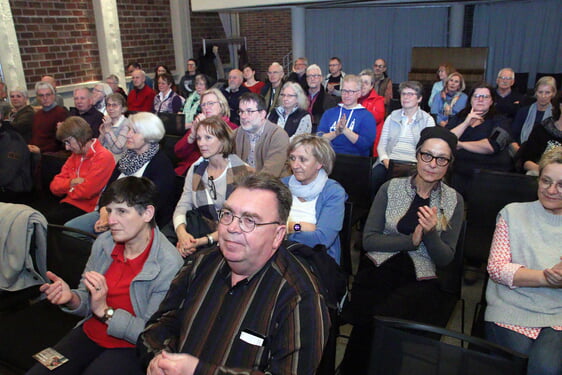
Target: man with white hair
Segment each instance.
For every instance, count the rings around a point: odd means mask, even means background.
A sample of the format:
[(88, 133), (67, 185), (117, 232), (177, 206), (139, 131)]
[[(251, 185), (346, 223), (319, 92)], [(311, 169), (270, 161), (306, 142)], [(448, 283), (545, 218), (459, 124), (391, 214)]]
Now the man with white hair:
[(229, 105), (230, 111), (230, 121), (237, 125), (240, 125), (240, 117), (238, 113), (240, 97), (245, 93), (250, 92), (249, 89), (242, 85), (243, 81), (243, 73), (238, 69), (232, 69), (228, 75), (228, 84), (220, 90), (227, 100)]
[(137, 69), (132, 72), (132, 79), (133, 89), (129, 93), (127, 100), (127, 107), (130, 112), (137, 112), (141, 111), (146, 112), (153, 112), (153, 104), (156, 94), (152, 88), (146, 83), (146, 75), (143, 70)]
[(267, 72), (268, 78), (268, 82), (261, 91), (261, 95), (264, 97), (266, 106), (267, 115), (275, 109), (284, 80), (284, 70), (281, 64), (277, 62), (273, 62), (269, 67)]
[[(48, 75), (46, 75), (41, 78), (40, 82), (45, 82), (51, 85), (55, 91), (55, 100), (56, 104), (62, 107), (66, 107), (64, 105), (64, 100), (62, 96), (56, 93), (57, 86), (55, 77)], [(36, 97), (31, 103), (32, 108), (33, 107), (40, 107), (42, 106), (40, 100)]]
[(33, 121), (31, 139), (28, 146), (30, 151), (35, 153), (56, 152), (63, 148), (61, 142), (58, 141), (56, 137), (57, 124), (63, 121), (68, 117), (68, 113), (65, 108), (58, 105), (55, 101), (55, 91), (51, 84), (44, 82), (38, 82), (35, 87), (36, 96), (41, 104), (41, 109), (36, 112)]
[(512, 68), (507, 67), (500, 70), (496, 78), (497, 87), (496, 91), (497, 95), (495, 106), (497, 111), (505, 115), (512, 120), (513, 120), (517, 112), (520, 107), (520, 103), (523, 98), (522, 94), (511, 89), (515, 82), (515, 73)]
[(325, 88), (322, 83), (322, 78), (323, 78), (321, 69), (317, 64), (313, 64), (307, 67), (306, 72), (307, 87), (308, 87), (307, 93), (309, 101), (308, 111), (311, 115), (312, 119), (312, 133), (315, 133), (321, 118), (325, 111), (336, 106), (337, 102), (334, 96), (330, 95), (325, 92)]

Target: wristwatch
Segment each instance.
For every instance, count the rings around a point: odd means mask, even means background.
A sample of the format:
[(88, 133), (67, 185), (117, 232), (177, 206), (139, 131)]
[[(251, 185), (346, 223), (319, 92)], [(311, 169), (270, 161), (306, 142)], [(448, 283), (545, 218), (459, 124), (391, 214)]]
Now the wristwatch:
[(301, 230), (302, 229), (300, 224), (299, 223), (295, 223), (293, 227), (294, 232), (300, 232)]
[(107, 307), (104, 312), (104, 314), (100, 319), (103, 323), (107, 323), (113, 316), (115, 312), (115, 310), (111, 307)]

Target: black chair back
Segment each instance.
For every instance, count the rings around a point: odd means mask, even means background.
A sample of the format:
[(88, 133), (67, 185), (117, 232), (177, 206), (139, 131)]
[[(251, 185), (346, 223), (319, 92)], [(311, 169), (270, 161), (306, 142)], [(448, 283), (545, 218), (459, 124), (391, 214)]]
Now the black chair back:
[(348, 275), (352, 275), (351, 247), (351, 240), (353, 228), (353, 224), (352, 220), (353, 216), (353, 203), (349, 201), (345, 201), (345, 211), (344, 218), (341, 231), (339, 236), (340, 238), (341, 253), (340, 260), (340, 266), (344, 272)]
[(96, 235), (73, 228), (52, 224), (48, 224), (47, 235), (47, 269), (53, 272), (66, 281), (71, 288), (76, 288), (79, 282), (87, 261), (90, 255), (92, 244), (96, 237)]
[[(371, 354), (371, 361), (369, 375), (408, 375), (412, 374), (421, 375), (492, 375), (501, 374), (522, 375), (526, 374), (527, 362), (527, 357), (518, 353), (484, 340), (441, 328), (405, 320), (375, 317), (375, 334)], [(470, 343), (470, 348), (465, 348), (460, 345), (454, 345), (440, 341), (439, 336), (448, 337)]]
[(478, 262), (486, 263), (488, 258), (491, 243), (498, 213), (506, 205), (513, 202), (525, 202), (537, 200), (537, 178), (519, 174), (486, 170), (475, 170), (470, 193), (470, 200), (467, 205), (467, 226), (465, 255), (468, 259)]
[(186, 133), (185, 124), (185, 114), (167, 113), (161, 113), (163, 112), (157, 114), (162, 121), (165, 129), (165, 133), (169, 135), (182, 136)]
[(344, 188), (350, 200), (353, 204), (353, 224), (359, 220), (365, 218), (369, 212), (372, 201), (371, 195), (372, 187), (372, 170), (373, 158), (369, 157), (343, 154), (337, 154), (333, 169), (330, 177), (340, 183)]

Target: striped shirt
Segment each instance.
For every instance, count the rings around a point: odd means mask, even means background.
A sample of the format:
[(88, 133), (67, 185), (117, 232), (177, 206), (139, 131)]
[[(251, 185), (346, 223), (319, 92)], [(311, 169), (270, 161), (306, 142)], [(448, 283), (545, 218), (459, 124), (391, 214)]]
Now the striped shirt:
[(320, 361), (330, 325), (327, 308), (313, 276), (302, 263), (282, 246), (265, 265), (254, 275), (231, 286), (231, 271), (221, 254), (216, 248), (195, 253), (178, 274), (158, 311), (150, 320), (137, 345), (142, 362), (146, 367), (151, 359), (162, 350), (190, 354), (200, 359), (194, 374), (257, 374), (261, 373), (282, 374), (314, 374)]

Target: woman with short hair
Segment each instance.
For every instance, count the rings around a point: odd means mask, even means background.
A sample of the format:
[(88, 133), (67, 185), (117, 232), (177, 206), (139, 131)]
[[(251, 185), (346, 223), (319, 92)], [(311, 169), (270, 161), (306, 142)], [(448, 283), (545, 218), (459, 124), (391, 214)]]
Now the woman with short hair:
[(487, 268), (490, 277), (486, 293), (487, 306), (485, 316), (486, 339), (529, 356), (527, 374), (553, 375), (562, 373), (562, 264), (561, 260), (562, 226), (562, 146), (558, 146), (544, 154), (539, 164), (538, 201), (509, 204), (501, 210), (498, 216)]
[[(51, 282), (43, 284), (40, 288), (49, 302), (60, 307), (65, 312), (84, 317), (77, 326), (52, 347), (69, 360), (56, 370), (52, 370), (38, 363), (27, 373), (32, 375), (45, 374), (144, 374), (136, 356), (135, 344), (147, 321), (155, 313), (166, 294), (173, 278), (183, 263), (174, 248), (156, 226), (154, 216), (157, 209), (156, 197), (158, 193), (154, 184), (146, 178), (127, 177), (114, 182), (104, 193), (108, 209), (110, 231), (100, 235), (94, 243), (80, 283), (76, 289), (71, 289), (65, 281), (52, 272), (46, 272)], [(57, 322), (45, 322), (52, 325)]]
[(279, 95), (278, 106), (268, 115), (268, 120), (284, 129), (291, 138), (300, 134), (310, 134), (312, 127), (311, 117), (307, 110), (308, 108), (308, 99), (299, 83), (289, 81), (284, 84)]
[(282, 179), (283, 183), (288, 186), (291, 191), (293, 198), (287, 229), (289, 239), (313, 247), (320, 244), (325, 246), (329, 255), (339, 264), (341, 252), (339, 233), (342, 229), (345, 207), (346, 193), (342, 186), (334, 180), (327, 178), (332, 171), (336, 156), (330, 143), (326, 138), (308, 134), (301, 134), (292, 139), (288, 149), (288, 157), (292, 175)]
[(185, 128), (190, 129), (196, 116), (201, 112), (200, 102), (201, 96), (205, 91), (209, 89), (210, 84), (209, 77), (204, 74), (197, 74), (195, 77), (195, 82), (194, 86), (195, 90), (186, 100), (183, 110), (183, 114), (185, 115)]
[(57, 208), (44, 214), (49, 222), (55, 224), (62, 224), (71, 219), (94, 210), (98, 201), (100, 194), (110, 178), (115, 162), (112, 154), (100, 144), (96, 138), (92, 138), (92, 130), (89, 124), (79, 116), (73, 116), (66, 119), (57, 129), (57, 139), (63, 143), (66, 149), (72, 153), (63, 166), (60, 173), (55, 176), (50, 184), (50, 191), (57, 196), (64, 196)]

